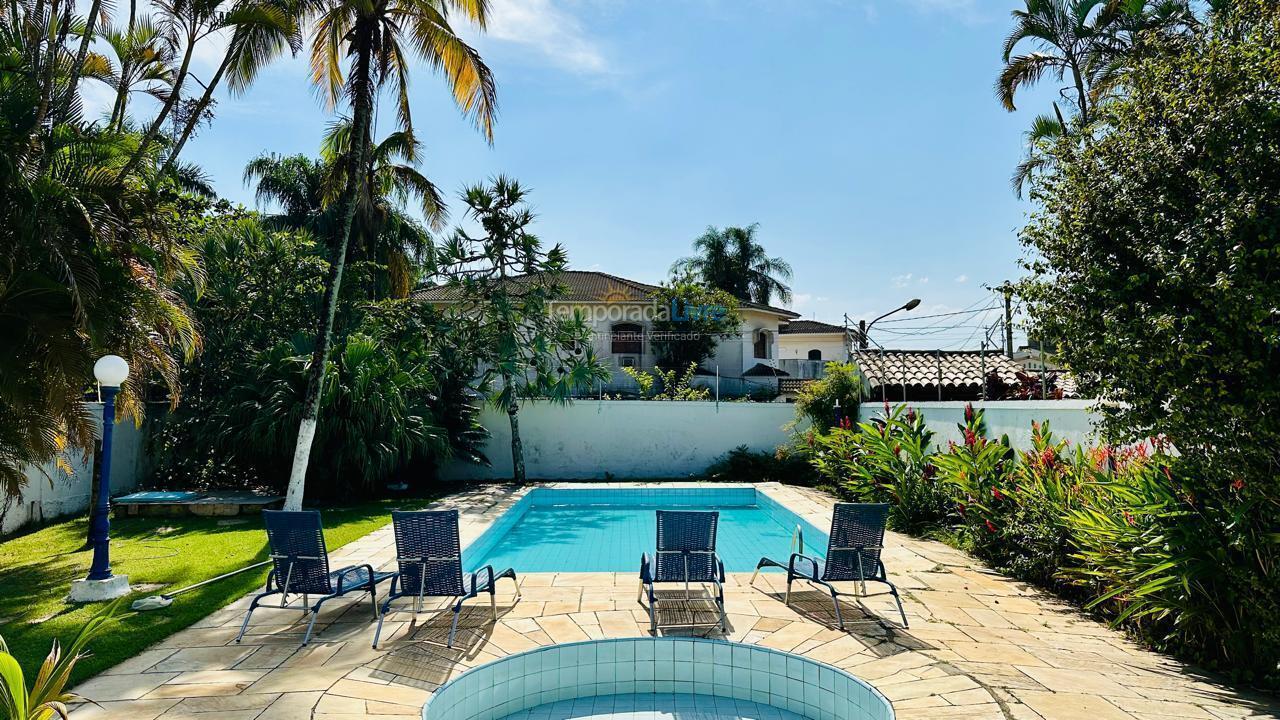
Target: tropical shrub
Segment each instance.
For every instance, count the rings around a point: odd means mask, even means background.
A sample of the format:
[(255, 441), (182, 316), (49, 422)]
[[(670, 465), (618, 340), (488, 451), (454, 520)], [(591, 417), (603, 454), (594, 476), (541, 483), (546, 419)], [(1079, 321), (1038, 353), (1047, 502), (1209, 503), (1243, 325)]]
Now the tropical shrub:
[(703, 387), (693, 387), (691, 383), (697, 373), (697, 364), (691, 362), (682, 374), (677, 374), (675, 370), (664, 370), (660, 367), (655, 367), (654, 371), (650, 372), (631, 367), (624, 367), (622, 371), (637, 383), (641, 398), (648, 400), (687, 401), (706, 401), (712, 398), (710, 389)]
[(806, 420), (819, 430), (838, 425), (845, 417), (856, 421), (863, 391), (863, 380), (855, 363), (826, 362), (824, 377), (801, 387), (796, 399), (797, 421)]
[(745, 445), (733, 449), (717, 460), (704, 473), (707, 478), (718, 481), (741, 482), (777, 482), (796, 485), (812, 486), (816, 480), (816, 475), (806, 455), (795, 453), (786, 445), (772, 452), (752, 451)]
[(732, 294), (691, 281), (677, 279), (658, 289), (656, 302), (660, 303), (652, 327), (650, 344), (656, 358), (656, 364), (665, 367), (684, 367), (689, 364), (699, 365), (713, 356), (719, 343), (727, 339), (737, 337), (740, 325), (739, 302)]
[(839, 425), (822, 434), (810, 429), (807, 436), (812, 442), (811, 461), (822, 481), (839, 489), (845, 497), (862, 502), (891, 502), (890, 521), (893, 527), (907, 531), (922, 531), (945, 520), (951, 503), (947, 487), (937, 481), (937, 471), (930, 449), (933, 432), (927, 428), (923, 415), (899, 405), (887, 414), (870, 421), (855, 424), (846, 416)]

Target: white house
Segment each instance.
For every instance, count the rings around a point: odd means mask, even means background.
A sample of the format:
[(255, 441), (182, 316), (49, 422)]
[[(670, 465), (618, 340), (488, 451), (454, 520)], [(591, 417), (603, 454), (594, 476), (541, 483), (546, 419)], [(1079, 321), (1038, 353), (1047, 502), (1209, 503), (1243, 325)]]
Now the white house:
[[(552, 312), (580, 313), (592, 329), (594, 349), (598, 357), (613, 370), (611, 381), (594, 389), (597, 393), (633, 392), (637, 386), (621, 369), (628, 366), (652, 371), (656, 360), (651, 345), (653, 322), (668, 310), (658, 304), (660, 287), (601, 272), (571, 270), (561, 273), (560, 282), (569, 289), (564, 297), (552, 304)], [(779, 359), (783, 357), (781, 341), (783, 327), (799, 315), (791, 311), (757, 303), (741, 302), (739, 308), (741, 323), (738, 337), (720, 341), (714, 355), (702, 364), (700, 384), (711, 386), (718, 382), (723, 396), (745, 395), (757, 389), (777, 389)], [(456, 290), (445, 286), (416, 289), (411, 298), (446, 306), (456, 300)]]

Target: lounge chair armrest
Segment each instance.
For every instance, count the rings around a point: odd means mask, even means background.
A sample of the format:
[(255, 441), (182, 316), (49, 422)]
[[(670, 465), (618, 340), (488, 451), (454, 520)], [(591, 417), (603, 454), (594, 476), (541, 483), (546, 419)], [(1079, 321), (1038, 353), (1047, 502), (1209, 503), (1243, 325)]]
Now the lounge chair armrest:
[(717, 553), (713, 554), (717, 567), (719, 582), (723, 584), (726, 580), (726, 575), (723, 561), (722, 560)]
[(495, 581), (495, 573), (492, 565), (486, 565), (472, 574), (473, 580), (473, 590), (478, 591), (481, 586), (475, 584), (479, 575), (483, 574), (487, 576), (487, 578), (483, 587), (488, 588), (493, 586)]
[[(816, 559), (800, 553), (793, 553), (790, 557), (788, 565), (788, 574), (807, 577), (817, 580), (819, 573), (819, 566)], [(808, 573), (797, 567), (798, 560), (809, 565)]]
[(652, 582), (652, 572), (649, 557), (647, 553), (642, 553), (641, 561), (640, 576), (641, 581), (647, 584)]

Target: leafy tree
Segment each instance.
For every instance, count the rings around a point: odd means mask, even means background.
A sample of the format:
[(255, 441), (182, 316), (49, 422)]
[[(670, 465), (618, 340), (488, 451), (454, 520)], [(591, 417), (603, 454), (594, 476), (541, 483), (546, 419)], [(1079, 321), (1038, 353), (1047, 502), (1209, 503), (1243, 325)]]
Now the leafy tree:
[(109, 129), (120, 131), (127, 117), (128, 104), (132, 95), (139, 92), (146, 93), (162, 103), (168, 100), (173, 81), (173, 74), (170, 64), (172, 58), (157, 26), (148, 18), (134, 21), (125, 27), (110, 27), (102, 36), (115, 58), (114, 65), (106, 64), (90, 76), (112, 88), (116, 96), (107, 124)]
[(714, 355), (719, 341), (738, 337), (741, 322), (737, 299), (723, 290), (712, 289), (697, 283), (676, 280), (656, 293), (661, 306), (652, 325), (651, 345), (659, 365), (670, 368), (696, 367)]
[[(312, 316), (327, 272), (324, 248), (305, 230), (285, 231), (266, 227), (254, 215), (222, 206), (211, 209), (191, 231), (199, 236), (207, 279), (201, 291), (188, 286), (189, 300), (206, 332), (202, 355), (182, 369), (186, 392), (182, 404), (155, 424), (152, 439), (160, 483), (186, 486), (281, 487), (289, 466), (293, 438), (305, 393), (310, 339), (293, 333)], [(373, 302), (363, 299), (343, 302), (342, 314), (354, 331), (332, 349), (319, 432), (327, 461), (316, 468), (310, 488), (314, 494), (331, 498), (374, 493), (391, 477), (428, 482), (448, 457), (484, 463), (480, 448), (485, 436), (468, 385), (476, 370), (476, 355), (468, 350), (466, 329), (445, 322), (429, 307), (406, 301)]]
[(481, 235), (474, 237), (459, 227), (439, 251), (439, 264), (456, 296), (455, 313), (478, 324), (478, 347), (484, 366), (483, 382), (500, 381), (489, 397), (495, 407), (506, 410), (510, 423), (514, 481), (523, 482), (526, 478), (518, 421), (519, 399), (529, 397), (546, 397), (565, 403), (575, 390), (609, 378), (608, 370), (595, 358), (590, 341), (590, 330), (580, 315), (556, 316), (550, 304), (566, 292), (557, 277), (567, 266), (567, 256), (559, 244), (545, 251), (539, 238), (527, 230), (535, 216), (526, 202), (526, 191), (514, 180), (499, 176), (487, 185), (469, 187), (462, 196), (469, 217), (480, 226)]
[(792, 289), (785, 283), (791, 280), (793, 273), (789, 264), (780, 257), (770, 257), (756, 239), (757, 223), (746, 227), (708, 228), (693, 244), (695, 255), (680, 259), (671, 267), (671, 273), (677, 277), (694, 276), (710, 287), (725, 291), (740, 300), (768, 305), (776, 296), (782, 303), (790, 303)]
[(1099, 398), (1106, 431), (1117, 442), (1161, 437), (1180, 453), (1167, 481), (1180, 505), (1160, 520), (1170, 530), (1161, 542), (1184, 542), (1182, 562), (1152, 566), (1119, 591), (1132, 598), (1164, 592), (1163, 606), (1188, 620), (1170, 625), (1171, 636), (1235, 666), (1273, 674), (1280, 654), (1280, 548), (1273, 533), (1280, 522), (1280, 419), (1273, 410), (1280, 402), (1280, 335), (1274, 309), (1280, 306), (1280, 147), (1280, 101), (1274, 87), (1280, 72), (1280, 6), (1260, 0), (1241, 0), (1186, 38), (1168, 39), (1124, 76), (1125, 95), (1098, 106), (1094, 130), (1061, 140), (1046, 149), (1047, 169), (1032, 180), (1032, 197), (1040, 207), (1023, 233), (1032, 277), (1023, 283), (1036, 336), (1051, 339), (1085, 393)]
[[(490, 71), (473, 48), (466, 44), (453, 30), (447, 16), (453, 10), (483, 27), (486, 19), (486, 4), (475, 0), (381, 0), (372, 4), (364, 0), (331, 0), (320, 5), (311, 42), (312, 80), (332, 107), (344, 98), (351, 108), (351, 152), (342, 158), (344, 186), (338, 197), (330, 269), (316, 333), (309, 381), (300, 422), (285, 508), (301, 508), (306, 472), (318, 420), (325, 373), (343, 274), (361, 195), (369, 193), (373, 112), (377, 94), (386, 87), (393, 91), (400, 129), (413, 137), (408, 90), (408, 67), (415, 56), (443, 73), (459, 108), (474, 119), (486, 136), (492, 139), (492, 124), (496, 103), (496, 90)], [(350, 69), (344, 73), (343, 58), (350, 59)]]

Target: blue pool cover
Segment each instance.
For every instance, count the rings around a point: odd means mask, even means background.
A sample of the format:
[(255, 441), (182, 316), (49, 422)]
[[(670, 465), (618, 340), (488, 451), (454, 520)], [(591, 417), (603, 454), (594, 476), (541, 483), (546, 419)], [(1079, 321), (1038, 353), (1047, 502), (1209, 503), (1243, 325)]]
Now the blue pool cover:
[(203, 498), (203, 493), (188, 491), (143, 491), (115, 498), (114, 503), (149, 504), (187, 502)]

